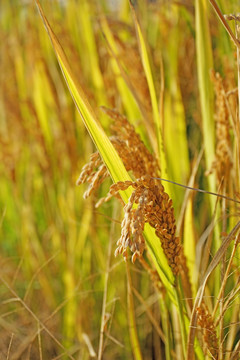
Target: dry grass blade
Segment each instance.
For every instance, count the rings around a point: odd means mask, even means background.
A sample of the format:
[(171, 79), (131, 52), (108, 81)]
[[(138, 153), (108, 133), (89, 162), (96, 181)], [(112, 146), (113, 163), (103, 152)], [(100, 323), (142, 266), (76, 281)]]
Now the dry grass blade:
[(8, 348), (7, 356), (7, 360), (11, 359), (10, 358), (10, 353), (13, 340), (14, 334), (12, 333)]
[(48, 334), (56, 343), (63, 351), (64, 349), (65, 354), (67, 354), (70, 359), (74, 360), (74, 358), (72, 356), (58, 340), (40, 320), (28, 306), (17, 294), (11, 287), (7, 282), (6, 280), (1, 277), (0, 278), (2, 282), (9, 290), (13, 295), (15, 299), (15, 301), (18, 301), (36, 321), (41, 327), (41, 328), (45, 330)]
[(43, 360), (42, 348), (41, 333), (40, 329), (40, 325), (38, 322), (38, 336), (39, 352), (39, 359), (42, 360)]
[[(148, 317), (149, 317), (149, 319), (153, 325), (159, 336), (164, 343), (166, 340), (165, 336), (162, 330), (159, 325), (158, 321), (155, 318), (153, 314), (149, 309), (148, 307), (149, 307), (145, 301), (135, 288), (131, 289), (133, 290), (134, 294), (144, 307)], [(175, 355), (173, 352), (173, 356), (175, 357)]]
[[(219, 316), (215, 323), (216, 327), (217, 326), (221, 319), (224, 315), (224, 314), (227, 310), (229, 306), (233, 301), (234, 299), (238, 294), (240, 290), (240, 278), (238, 282), (231, 291), (232, 292), (227, 295), (227, 299), (224, 304), (224, 307), (223, 307), (221, 316)], [(214, 312), (212, 315), (214, 316)], [(237, 329), (236, 330), (237, 332)]]
[(228, 24), (220, 9), (215, 0), (209, 0), (209, 1), (214, 9), (219, 18), (229, 35), (232, 40), (238, 49), (240, 49), (240, 43), (238, 39), (236, 38)]
[(153, 179), (159, 180), (164, 182), (168, 182), (181, 187), (194, 191), (204, 193), (221, 198), (237, 203), (240, 203), (240, 201), (232, 198), (228, 196), (213, 192), (197, 188), (192, 187), (187, 185), (185, 185), (175, 182), (174, 181), (161, 178), (155, 178)]

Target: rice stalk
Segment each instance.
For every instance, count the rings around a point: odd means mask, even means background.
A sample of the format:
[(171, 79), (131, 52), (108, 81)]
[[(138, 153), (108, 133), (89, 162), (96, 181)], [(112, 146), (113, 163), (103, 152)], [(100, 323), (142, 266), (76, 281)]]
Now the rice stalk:
[(127, 305), (129, 328), (130, 338), (133, 355), (133, 356), (135, 360), (141, 360), (143, 359), (142, 355), (139, 341), (137, 332), (137, 328), (136, 324), (135, 315), (134, 301), (133, 297), (132, 286), (131, 278), (128, 264), (126, 261), (127, 282)]

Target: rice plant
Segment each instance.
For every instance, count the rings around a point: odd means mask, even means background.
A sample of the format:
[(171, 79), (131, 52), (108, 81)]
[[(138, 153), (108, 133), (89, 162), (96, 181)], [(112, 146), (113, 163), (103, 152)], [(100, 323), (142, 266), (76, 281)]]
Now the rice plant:
[(183, 359), (205, 359), (232, 360), (240, 357), (239, 322), (239, 274), (240, 132), (239, 89), (240, 75), (239, 8), (236, 1), (222, 2), (213, 0), (179, 1), (103, 1), (88, 0), (13, 2), (2, 0), (0, 5), (1, 41), (4, 46), (1, 56), (0, 108), (1, 176), (1, 304), (0, 327), (1, 339), (0, 354), (3, 359)]

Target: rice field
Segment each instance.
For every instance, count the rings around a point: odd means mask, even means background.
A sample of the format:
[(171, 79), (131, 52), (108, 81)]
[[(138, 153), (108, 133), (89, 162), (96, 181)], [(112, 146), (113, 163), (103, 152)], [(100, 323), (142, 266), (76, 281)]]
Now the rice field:
[(0, 314), (0, 359), (66, 359), (205, 360), (237, 360), (240, 356), (240, 249), (240, 206), (240, 11), (237, 1), (191, 0), (178, 1), (148, 0), (97, 1), (93, 0), (45, 1), (2, 0), (0, 4), (1, 73), (0, 78)]

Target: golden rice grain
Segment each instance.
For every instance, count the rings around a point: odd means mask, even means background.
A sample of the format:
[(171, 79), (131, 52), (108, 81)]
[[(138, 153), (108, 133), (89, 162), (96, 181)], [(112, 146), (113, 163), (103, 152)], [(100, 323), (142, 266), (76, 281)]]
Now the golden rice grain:
[[(141, 258), (145, 248), (145, 241), (143, 235), (145, 223), (149, 223), (154, 229), (161, 242), (161, 245), (174, 275), (182, 274), (181, 276), (187, 277), (187, 268), (183, 272), (184, 256), (181, 244), (179, 238), (175, 235), (176, 229), (174, 211), (171, 200), (160, 182), (153, 178), (160, 176), (160, 171), (157, 160), (148, 150), (131, 124), (127, 121), (126, 117), (120, 114), (115, 110), (103, 108), (103, 111), (114, 120), (113, 124), (111, 128), (113, 134), (111, 140), (123, 162), (127, 170), (132, 172), (137, 180), (133, 181), (119, 182), (111, 186), (109, 192), (106, 197), (99, 200), (96, 206), (100, 206), (104, 202), (109, 200), (114, 196), (120, 198), (119, 192), (127, 189), (131, 186), (133, 191), (127, 203), (124, 207), (124, 216), (121, 226), (121, 236), (117, 243), (117, 248), (114, 255), (122, 254), (126, 260), (129, 247), (132, 253), (132, 260), (134, 263), (137, 258)], [(88, 197), (92, 192), (98, 188), (108, 174), (108, 172), (98, 153), (96, 153), (91, 156), (89, 163), (83, 167), (77, 183), (89, 182), (89, 189), (85, 192), (84, 197)]]
[[(146, 174), (148, 174), (154, 177), (160, 176), (160, 170), (156, 158), (148, 150), (136, 132), (133, 125), (129, 123), (125, 116), (121, 115), (115, 110), (111, 110), (106, 108), (102, 108), (105, 113), (115, 121), (111, 127), (113, 135), (110, 139), (122, 160), (127, 171), (132, 171), (133, 175), (138, 178)], [(104, 180), (109, 174), (107, 169), (102, 160), (98, 152), (91, 155), (89, 163), (84, 166), (76, 183), (79, 185), (86, 182), (89, 183), (89, 187), (85, 193), (84, 198), (90, 196), (93, 192), (97, 190)], [(118, 194), (117, 188), (113, 186), (105, 198), (100, 199), (96, 205), (98, 207), (104, 202), (108, 201), (114, 196), (120, 198)], [(119, 185), (117, 186), (123, 186), (122, 191), (132, 184), (128, 183)]]
[(218, 351), (219, 343), (216, 332), (216, 328), (212, 317), (204, 302), (203, 302), (200, 307), (197, 308), (198, 318), (198, 324), (202, 330), (203, 334), (203, 339), (206, 346), (206, 350), (210, 353), (213, 359), (217, 360), (218, 358)]
[[(118, 242), (117, 254), (122, 253), (126, 258), (128, 246), (133, 253), (132, 259), (134, 262), (137, 258), (141, 257), (145, 248), (145, 242), (143, 236), (143, 234), (145, 223), (149, 223), (156, 231), (156, 235), (160, 238), (162, 247), (167, 258), (169, 264), (174, 274), (177, 275), (181, 268), (180, 257), (184, 256), (183, 253), (179, 238), (175, 234), (176, 228), (173, 207), (168, 195), (164, 191), (164, 187), (148, 175), (137, 180), (132, 185), (134, 189), (128, 203), (125, 205), (124, 210), (125, 214), (122, 223), (122, 229), (121, 236)], [(134, 208), (134, 204), (138, 204), (137, 208)]]

